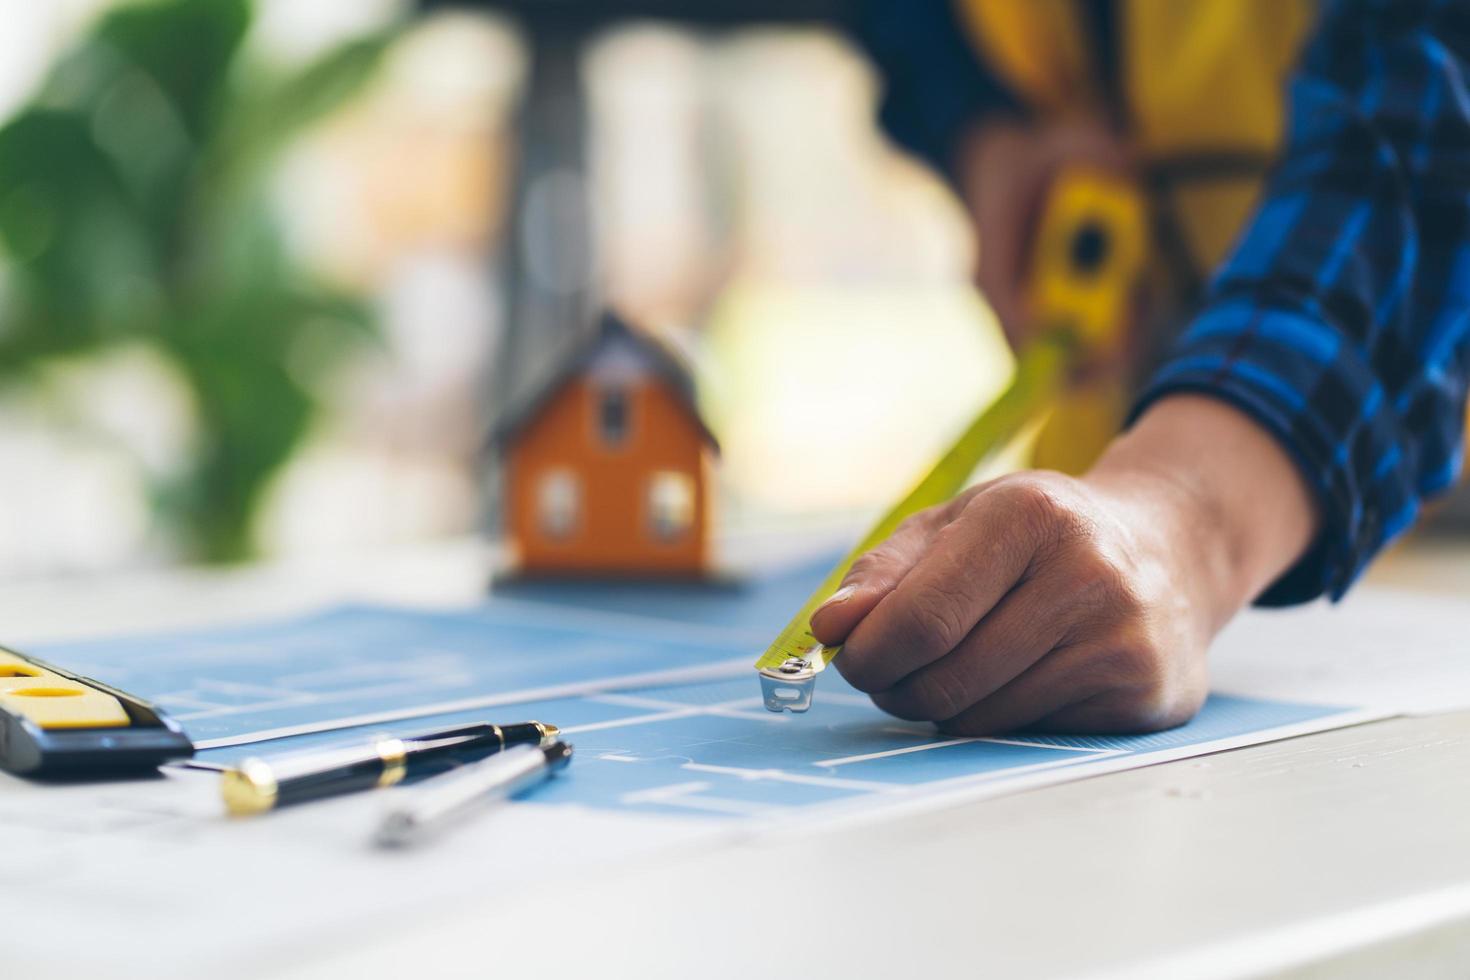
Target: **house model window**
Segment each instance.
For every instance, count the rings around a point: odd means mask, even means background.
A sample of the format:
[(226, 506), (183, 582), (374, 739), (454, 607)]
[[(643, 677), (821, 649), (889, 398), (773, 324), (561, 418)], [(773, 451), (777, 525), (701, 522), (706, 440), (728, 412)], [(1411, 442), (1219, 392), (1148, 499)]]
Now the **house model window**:
[(613, 447), (621, 446), (627, 441), (629, 426), (629, 399), (627, 389), (621, 385), (602, 388), (598, 401), (598, 429), (602, 443), (606, 446)]
[(538, 526), (545, 537), (558, 540), (568, 538), (577, 527), (581, 506), (581, 486), (576, 474), (566, 469), (557, 469), (544, 471), (537, 484), (536, 502)]
[(648, 508), (651, 530), (656, 538), (667, 541), (677, 540), (689, 532), (694, 523), (695, 511), (695, 483), (689, 474), (676, 471), (656, 471), (651, 475), (648, 486)]

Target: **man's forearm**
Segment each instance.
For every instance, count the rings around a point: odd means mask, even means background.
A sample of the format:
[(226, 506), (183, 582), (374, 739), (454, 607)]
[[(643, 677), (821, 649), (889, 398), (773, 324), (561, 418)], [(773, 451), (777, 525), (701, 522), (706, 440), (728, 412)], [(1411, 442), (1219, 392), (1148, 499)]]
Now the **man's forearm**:
[(1178, 522), (1173, 532), (1182, 547), (1199, 548), (1197, 567), (1203, 569), (1205, 581), (1186, 585), (1197, 590), (1196, 601), (1208, 602), (1215, 630), (1301, 558), (1315, 537), (1321, 520), (1314, 494), (1285, 449), (1257, 423), (1224, 401), (1200, 395), (1179, 394), (1159, 400), (1125, 433), (1118, 437), (1084, 480), (1114, 490), (1148, 490), (1138, 496), (1157, 507), (1160, 500), (1173, 502), (1169, 512), (1139, 518)]

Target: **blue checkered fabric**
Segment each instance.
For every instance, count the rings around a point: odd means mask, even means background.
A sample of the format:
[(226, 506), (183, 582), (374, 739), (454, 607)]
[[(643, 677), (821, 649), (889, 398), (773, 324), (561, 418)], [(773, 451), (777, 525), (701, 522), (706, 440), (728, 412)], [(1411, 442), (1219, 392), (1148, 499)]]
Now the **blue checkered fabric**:
[(1290, 85), (1290, 125), (1283, 151), (1255, 215), (1211, 283), (1204, 307), (1187, 327), (1143, 394), (1140, 409), (1170, 393), (1193, 390), (1228, 400), (1272, 432), (1291, 453), (1317, 493), (1325, 519), (1321, 537), (1306, 557), (1260, 598), (1265, 604), (1294, 603), (1325, 593), (1339, 598), (1378, 550), (1412, 524), (1424, 499), (1450, 486), (1461, 468), (1467, 384), (1470, 380), (1470, 4), (1448, 0), (1360, 0), (1331, 4)]

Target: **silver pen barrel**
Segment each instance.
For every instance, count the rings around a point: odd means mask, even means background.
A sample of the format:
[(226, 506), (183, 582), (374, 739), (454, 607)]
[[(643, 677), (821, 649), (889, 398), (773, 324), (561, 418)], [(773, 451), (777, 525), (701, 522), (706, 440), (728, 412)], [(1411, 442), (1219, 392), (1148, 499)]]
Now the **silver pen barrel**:
[(455, 822), (489, 803), (513, 796), (565, 766), (570, 760), (572, 748), (563, 741), (544, 747), (523, 745), (430, 779), (414, 787), (397, 791), (398, 801), (384, 816), (375, 835), (376, 842), (384, 846), (404, 846)]

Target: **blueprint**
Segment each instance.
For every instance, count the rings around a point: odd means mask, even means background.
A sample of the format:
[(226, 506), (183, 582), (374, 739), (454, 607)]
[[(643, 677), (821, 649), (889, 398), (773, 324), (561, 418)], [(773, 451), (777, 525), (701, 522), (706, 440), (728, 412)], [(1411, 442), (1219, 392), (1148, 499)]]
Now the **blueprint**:
[[(636, 813), (700, 818), (779, 817), (809, 808), (896, 804), (955, 790), (967, 795), (1048, 782), (1313, 730), (1359, 721), (1362, 713), (1335, 707), (1216, 695), (1193, 722), (1174, 731), (1142, 736), (1018, 736), (976, 739), (943, 737), (931, 726), (888, 717), (831, 671), (815, 706), (806, 715), (774, 714), (764, 710), (748, 664), (741, 665), (737, 676), (726, 680), (522, 703), (495, 715), (502, 720), (549, 720), (564, 728), (564, 737), (576, 747), (575, 762), (565, 777), (552, 780), (529, 797), (538, 805), (565, 804)], [(305, 735), (283, 740), (293, 748), (365, 739), (371, 732), (407, 733), (486, 719), (485, 712), (463, 711), (362, 729)], [(270, 742), (205, 750), (202, 761), (227, 765), (268, 749)]]
[(527, 585), (501, 591), (475, 607), (449, 612), (348, 605), (297, 618), (214, 629), (32, 646), (28, 652), (152, 701), (179, 720), (200, 747), (466, 708), (489, 708), (539, 697), (657, 681), (692, 680), (748, 674), (756, 652), (822, 577), (827, 558), (741, 585)]
[(244, 757), (480, 721), (546, 720), (561, 727), (578, 752), (571, 771), (534, 794), (535, 802), (685, 818), (778, 818), (796, 810), (896, 804), (951, 792), (999, 792), (1361, 721), (1374, 715), (1362, 705), (1215, 694), (1192, 723), (1167, 733), (1128, 737), (1036, 736), (973, 739), (941, 737), (932, 726), (887, 717), (831, 670), (821, 677), (815, 706), (807, 715), (771, 714), (762, 707), (751, 665), (758, 650), (822, 577), (828, 558), (756, 580), (716, 587), (528, 583), (499, 591), (473, 607), (450, 612), (347, 605), (304, 617), (211, 630), (43, 646), (31, 652), (149, 699), (178, 719), (201, 748), (200, 762), (226, 766)]

